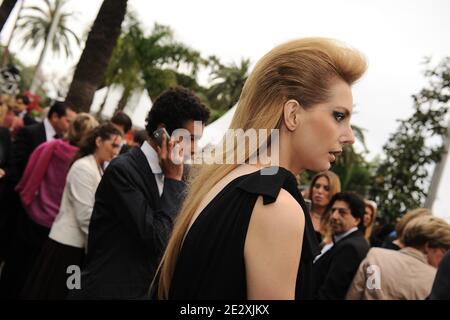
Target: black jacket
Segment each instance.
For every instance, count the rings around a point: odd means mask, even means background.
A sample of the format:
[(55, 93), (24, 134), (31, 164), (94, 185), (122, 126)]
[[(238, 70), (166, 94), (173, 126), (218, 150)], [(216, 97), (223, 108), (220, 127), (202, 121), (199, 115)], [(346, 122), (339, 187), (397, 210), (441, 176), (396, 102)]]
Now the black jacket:
[(155, 178), (144, 154), (140, 148), (135, 148), (116, 158), (107, 168), (97, 190), (94, 208), (89, 228), (88, 245), (88, 250), (81, 278), (81, 292), (70, 297), (88, 299), (135, 299), (144, 298), (148, 292), (150, 285), (172, 229), (173, 221), (180, 208), (184, 194), (185, 186), (184, 182), (165, 178), (163, 192), (160, 199)]
[(31, 154), (38, 146), (46, 141), (46, 136), (45, 127), (43, 123), (37, 123), (32, 125), (26, 126), (18, 131), (14, 142), (12, 146), (11, 153), (11, 159), (9, 167), (7, 171), (7, 177), (12, 183), (14, 185), (19, 181), (23, 174), (25, 168), (27, 164), (29, 158)]
[(428, 299), (433, 300), (450, 300), (450, 250), (444, 256), (441, 261), (439, 265), (433, 285), (431, 293)]
[(9, 155), (11, 144), (11, 137), (9, 129), (1, 127), (0, 128), (0, 168), (4, 169), (5, 168), (7, 164), (9, 159)]
[(24, 125), (27, 126), (32, 125), (38, 123), (30, 114), (26, 113), (23, 118)]
[(364, 237), (362, 232), (358, 230), (350, 234), (336, 243), (315, 262), (313, 267), (314, 283), (314, 298), (322, 300), (335, 300), (344, 299), (358, 268), (360, 263), (365, 257), (369, 249), (368, 243)]
[[(1, 169), (5, 170), (8, 164), (9, 159), (9, 155), (11, 147), (11, 138), (9, 129), (0, 127), (0, 169)], [(2, 202), (3, 190), (5, 183), (5, 178), (0, 178), (0, 202)]]

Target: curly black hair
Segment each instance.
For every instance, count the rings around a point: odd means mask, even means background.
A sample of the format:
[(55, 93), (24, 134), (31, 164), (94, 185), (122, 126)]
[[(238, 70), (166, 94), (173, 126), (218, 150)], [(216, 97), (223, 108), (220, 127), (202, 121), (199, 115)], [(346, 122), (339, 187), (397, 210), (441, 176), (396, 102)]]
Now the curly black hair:
[(191, 90), (180, 86), (173, 87), (165, 91), (157, 97), (146, 119), (146, 129), (149, 136), (153, 138), (153, 132), (157, 129), (160, 124), (164, 124), (167, 131), (171, 135), (174, 130), (181, 128), (185, 125), (186, 122), (192, 120), (206, 122), (209, 117), (210, 111)]

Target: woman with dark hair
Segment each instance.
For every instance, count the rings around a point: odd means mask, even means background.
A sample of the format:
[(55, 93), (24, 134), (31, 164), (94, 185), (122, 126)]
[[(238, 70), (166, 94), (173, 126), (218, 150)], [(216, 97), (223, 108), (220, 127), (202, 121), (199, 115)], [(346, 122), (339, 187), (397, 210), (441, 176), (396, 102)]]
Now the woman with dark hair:
[(95, 200), (95, 192), (103, 174), (103, 162), (112, 160), (119, 152), (122, 139), (122, 133), (112, 123), (104, 123), (96, 128), (86, 137), (74, 159), (68, 174), (59, 212), (53, 224), (48, 238), (37, 260), (35, 267), (31, 273), (22, 296), (31, 299), (65, 299), (68, 289), (66, 284), (68, 276), (67, 271), (69, 266), (80, 267), (83, 260), (86, 246), (89, 224)]

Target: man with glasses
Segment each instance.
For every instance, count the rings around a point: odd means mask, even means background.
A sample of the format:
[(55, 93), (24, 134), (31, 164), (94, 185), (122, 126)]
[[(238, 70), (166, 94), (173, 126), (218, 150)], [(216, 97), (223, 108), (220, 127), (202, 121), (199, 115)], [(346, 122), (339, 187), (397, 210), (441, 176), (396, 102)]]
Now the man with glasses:
[(330, 216), (330, 224), (333, 235), (333, 243), (330, 249), (324, 253), (315, 261), (313, 269), (314, 277), (314, 298), (322, 300), (333, 300), (344, 299), (348, 289), (359, 266), (369, 250), (369, 246), (364, 237), (364, 231), (363, 220), (365, 209), (364, 200), (359, 196), (353, 193), (346, 193), (342, 192), (334, 195), (330, 202), (328, 209)]

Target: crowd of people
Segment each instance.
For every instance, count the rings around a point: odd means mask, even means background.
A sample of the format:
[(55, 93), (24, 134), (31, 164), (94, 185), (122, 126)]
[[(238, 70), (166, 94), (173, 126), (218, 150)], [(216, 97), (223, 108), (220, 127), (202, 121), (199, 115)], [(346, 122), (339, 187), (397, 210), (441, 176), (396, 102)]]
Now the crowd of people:
[[(174, 87), (163, 92), (155, 101), (147, 116), (146, 128), (129, 137), (133, 122), (124, 112), (118, 112), (108, 121), (100, 121), (88, 113), (77, 113), (75, 107), (59, 101), (53, 102), (42, 121), (35, 120), (27, 111), (27, 96), (2, 97), (0, 119), (0, 299), (231, 299), (315, 299), (319, 300), (404, 299), (450, 299), (450, 225), (427, 209), (417, 208), (403, 215), (394, 229), (384, 235), (376, 231), (378, 204), (355, 193), (341, 190), (341, 182), (330, 167), (342, 151), (343, 146), (355, 142), (350, 122), (353, 107), (351, 87), (365, 73), (367, 66), (364, 56), (358, 51), (332, 39), (306, 38), (285, 43), (274, 48), (257, 63), (245, 84), (230, 129), (278, 129), (279, 137), (277, 144), (270, 131), (262, 139), (278, 159), (271, 174), (266, 174), (267, 165), (260, 162), (194, 164), (193, 158), (210, 112), (195, 93), (183, 87)], [(301, 191), (296, 176), (304, 170), (317, 172), (307, 189)], [(224, 159), (236, 153), (238, 145), (215, 155)], [(159, 139), (154, 134), (164, 127), (168, 135)], [(245, 144), (245, 160), (253, 154), (249, 146)], [(184, 129), (188, 136), (176, 137), (177, 129)], [(79, 282), (70, 272), (80, 269)], [(174, 161), (174, 155), (191, 161), (184, 162)]]

